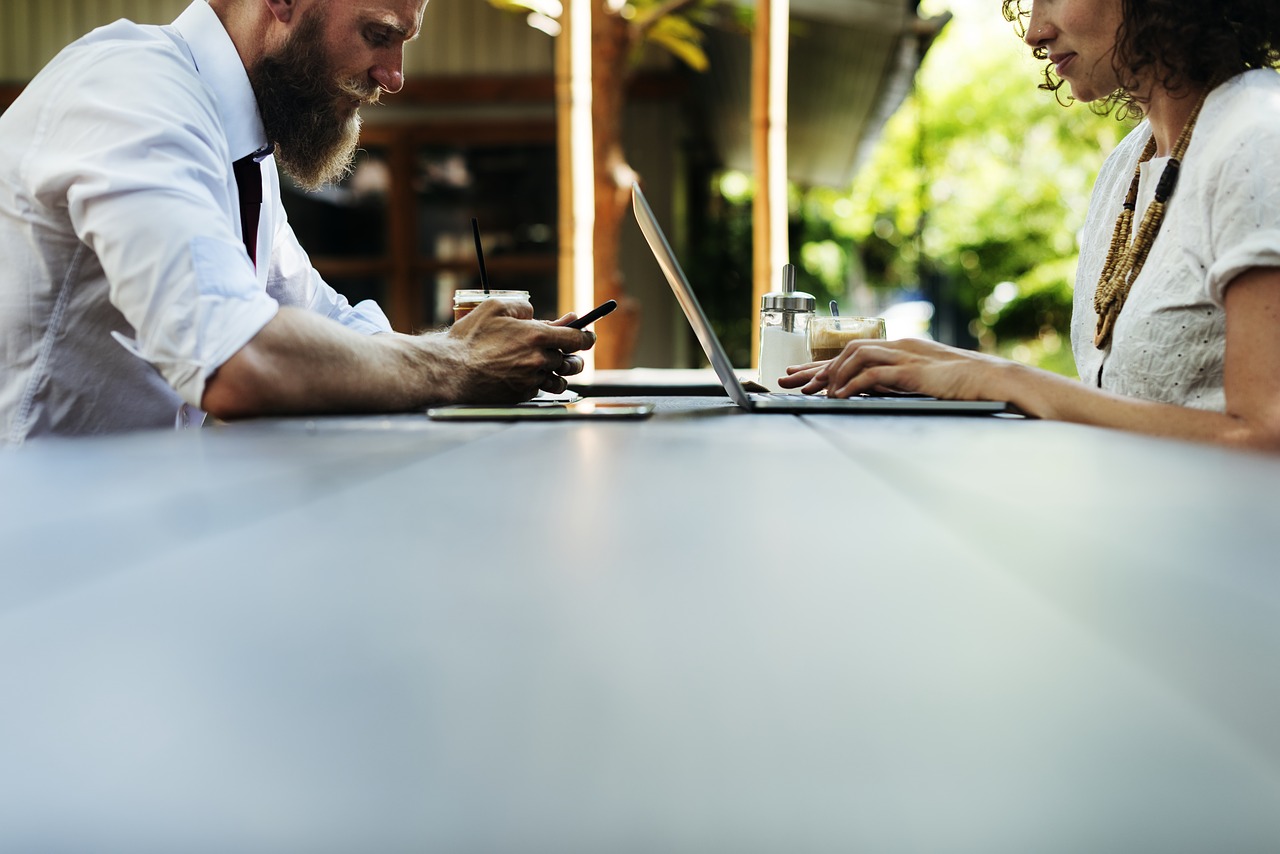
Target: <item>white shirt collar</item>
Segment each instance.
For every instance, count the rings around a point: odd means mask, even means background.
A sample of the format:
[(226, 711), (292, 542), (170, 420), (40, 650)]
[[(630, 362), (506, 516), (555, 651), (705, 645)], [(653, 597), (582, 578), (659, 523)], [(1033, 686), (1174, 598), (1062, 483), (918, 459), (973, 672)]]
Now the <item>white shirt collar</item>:
[(235, 45), (218, 17), (205, 0), (194, 0), (172, 25), (188, 45), (198, 72), (214, 92), (227, 139), (231, 158), (236, 160), (261, 148), (268, 143), (258, 111), (257, 103), (244, 66)]

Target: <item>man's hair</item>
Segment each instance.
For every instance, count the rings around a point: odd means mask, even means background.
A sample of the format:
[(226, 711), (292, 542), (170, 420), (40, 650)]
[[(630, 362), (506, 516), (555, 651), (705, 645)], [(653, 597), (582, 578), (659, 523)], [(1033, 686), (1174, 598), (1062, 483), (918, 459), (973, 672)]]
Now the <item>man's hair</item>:
[[(1093, 106), (1102, 115), (1116, 110), (1121, 117), (1139, 117), (1141, 113), (1139, 82), (1146, 78), (1174, 94), (1191, 88), (1213, 87), (1246, 70), (1280, 66), (1280, 0), (1120, 0), (1122, 17), (1112, 62), (1122, 87)], [(1002, 12), (1021, 36), (1025, 36), (1030, 12), (1030, 0), (1002, 0)], [(1046, 66), (1040, 88), (1058, 93), (1064, 81), (1053, 74), (1052, 62)], [(1048, 51), (1039, 47), (1032, 52), (1039, 59), (1047, 59)]]

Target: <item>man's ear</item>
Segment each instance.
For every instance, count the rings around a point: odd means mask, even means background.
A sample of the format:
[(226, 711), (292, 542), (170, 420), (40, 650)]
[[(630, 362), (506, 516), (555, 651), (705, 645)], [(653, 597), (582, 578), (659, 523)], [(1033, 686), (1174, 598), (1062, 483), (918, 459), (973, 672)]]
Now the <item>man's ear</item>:
[(297, 0), (261, 0), (276, 19), (278, 21), (282, 23), (288, 23), (298, 11), (298, 4)]

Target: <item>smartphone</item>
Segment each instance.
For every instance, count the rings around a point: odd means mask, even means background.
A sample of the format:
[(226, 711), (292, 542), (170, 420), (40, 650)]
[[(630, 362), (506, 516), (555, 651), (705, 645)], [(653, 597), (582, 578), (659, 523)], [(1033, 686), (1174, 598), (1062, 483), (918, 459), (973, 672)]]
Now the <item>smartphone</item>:
[(427, 414), (432, 420), (445, 421), (518, 421), (522, 420), (619, 419), (641, 419), (649, 417), (655, 409), (653, 403), (594, 402), (589, 399), (578, 402), (565, 404), (529, 403), (504, 406), (482, 405), (454, 405), (427, 409)]
[(611, 298), (604, 303), (588, 312), (579, 318), (567, 324), (568, 328), (582, 329), (591, 323), (603, 317), (613, 311), (617, 306), (617, 302)]

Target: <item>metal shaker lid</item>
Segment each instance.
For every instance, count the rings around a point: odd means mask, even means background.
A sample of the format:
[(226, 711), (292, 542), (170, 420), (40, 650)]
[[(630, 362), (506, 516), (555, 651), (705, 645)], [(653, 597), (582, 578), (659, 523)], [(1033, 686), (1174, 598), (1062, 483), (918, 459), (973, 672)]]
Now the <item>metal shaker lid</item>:
[(816, 308), (816, 299), (813, 295), (802, 292), (794, 291), (789, 293), (779, 292), (771, 292), (762, 296), (761, 306), (762, 310), (784, 310), (813, 312)]
[(775, 310), (800, 311), (813, 312), (816, 307), (816, 299), (813, 295), (795, 290), (795, 267), (791, 264), (785, 264), (783, 270), (783, 291), (770, 292), (762, 295), (761, 309), (766, 311)]

